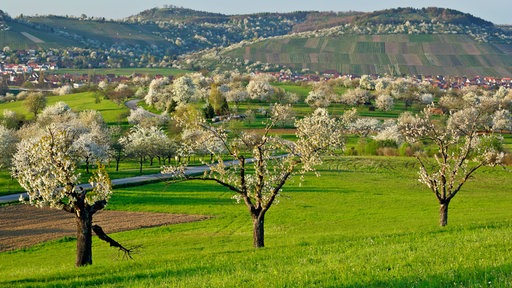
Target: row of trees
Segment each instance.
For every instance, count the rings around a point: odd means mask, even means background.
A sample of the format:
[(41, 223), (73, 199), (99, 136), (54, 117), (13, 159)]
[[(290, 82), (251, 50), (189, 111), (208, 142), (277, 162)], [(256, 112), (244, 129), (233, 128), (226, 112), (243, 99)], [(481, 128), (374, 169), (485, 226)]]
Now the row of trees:
[[(147, 84), (147, 89), (138, 89), (137, 94), (144, 99), (147, 105), (152, 106), (162, 111), (171, 112), (180, 104), (195, 103), (203, 103), (217, 115), (236, 113), (241, 103), (248, 102), (254, 102), (292, 104), (303, 102), (311, 106), (312, 110), (319, 108), (327, 108), (333, 104), (341, 104), (354, 107), (365, 105), (372, 109), (377, 109), (383, 111), (389, 111), (396, 108), (396, 103), (404, 103), (406, 109), (411, 109), (414, 105), (422, 107), (434, 104), (445, 114), (462, 106), (464, 101), (477, 101), (485, 97), (485, 101), (493, 101), (505, 109), (510, 109), (512, 105), (512, 91), (502, 86), (497, 90), (485, 90), (475, 86), (471, 86), (458, 90), (443, 91), (426, 81), (422, 82), (412, 78), (397, 78), (383, 77), (375, 78), (365, 75), (358, 79), (353, 79), (345, 77), (324, 81), (308, 83), (311, 88), (307, 96), (303, 98), (296, 94), (272, 85), (276, 79), (266, 74), (246, 75), (234, 72), (217, 74), (212, 77), (206, 77), (199, 73), (190, 74), (172, 81), (166, 78), (152, 80)], [(349, 90), (340, 94), (339, 91)], [(210, 116), (214, 113), (206, 113)]]

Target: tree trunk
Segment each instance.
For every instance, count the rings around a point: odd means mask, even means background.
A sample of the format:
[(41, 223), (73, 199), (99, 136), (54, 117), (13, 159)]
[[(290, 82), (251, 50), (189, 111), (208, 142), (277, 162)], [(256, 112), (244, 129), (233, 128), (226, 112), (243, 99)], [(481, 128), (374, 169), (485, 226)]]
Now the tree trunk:
[(92, 216), (87, 209), (80, 210), (80, 216), (75, 216), (76, 221), (77, 235), (77, 242), (76, 267), (84, 266), (92, 264)]
[(140, 157), (140, 162), (139, 160), (140, 165), (139, 170), (140, 174), (142, 174), (142, 171), (143, 167), (142, 169), (143, 165), (143, 157)]
[(89, 174), (89, 157), (87, 157), (85, 158), (86, 166), (86, 173)]
[(116, 158), (116, 172), (120, 171), (119, 170), (120, 158)]
[(264, 214), (260, 214), (262, 215), (252, 215), (253, 221), (253, 245), (255, 248), (259, 248), (264, 247)]
[(441, 202), (440, 205), (440, 226), (444, 227), (445, 226), (447, 225), (448, 221), (448, 213), (449, 201), (447, 202)]

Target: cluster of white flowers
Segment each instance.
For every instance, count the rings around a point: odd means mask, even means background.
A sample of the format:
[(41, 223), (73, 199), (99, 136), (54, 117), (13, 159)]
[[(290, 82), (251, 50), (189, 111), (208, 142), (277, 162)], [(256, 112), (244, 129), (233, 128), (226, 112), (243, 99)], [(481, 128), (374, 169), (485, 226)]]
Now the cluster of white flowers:
[(249, 83), (246, 88), (250, 98), (253, 99), (259, 99), (264, 100), (268, 98), (273, 95), (274, 91), (274, 89), (270, 84), (268, 80), (265, 75), (261, 75), (253, 78)]
[(141, 107), (137, 107), (137, 109), (130, 110), (130, 114), (127, 119), (129, 124), (136, 125), (147, 126), (145, 127), (154, 126), (159, 126), (163, 125), (169, 121), (169, 117), (167, 113), (164, 112), (163, 114), (157, 115), (150, 112)]
[[(13, 167), (13, 175), (27, 192), (29, 196), (29, 202), (33, 205), (40, 207), (50, 207), (60, 209), (69, 209), (74, 206), (78, 198), (83, 192), (79, 185), (80, 174), (76, 170), (76, 160), (72, 158), (71, 147), (73, 142), (70, 134), (65, 131), (57, 129), (54, 125), (47, 127), (46, 133), (40, 138), (24, 139), (19, 143), (17, 152), (14, 156)], [(90, 198), (88, 204), (93, 205), (95, 201), (102, 200), (106, 200), (111, 194), (110, 180), (104, 175), (99, 175), (100, 178), (92, 178), (95, 185), (95, 196)]]
[(395, 124), (391, 124), (393, 125), (388, 125), (383, 129), (378, 132), (373, 138), (374, 140), (379, 141), (385, 141), (389, 140), (394, 141), (397, 145), (401, 145), (404, 141), (403, 135), (400, 132), (397, 125)]
[(179, 104), (184, 104), (188, 103), (192, 100), (194, 95), (195, 95), (196, 87), (192, 79), (188, 76), (182, 76), (175, 80), (172, 84), (172, 100)]
[(312, 115), (296, 121), (297, 132), (296, 133), (298, 139), (294, 148), (295, 149), (294, 153), (300, 157), (304, 171), (314, 171), (314, 167), (322, 162), (321, 155), (327, 152), (335, 150), (342, 149), (344, 145), (344, 141), (341, 123), (334, 118), (329, 116), (327, 110), (321, 108), (317, 108)]
[(59, 88), (55, 88), (53, 91), (53, 94), (61, 96), (63, 95), (67, 95), (71, 93), (72, 91), (72, 87), (69, 85), (65, 85)]
[(390, 95), (384, 94), (380, 94), (376, 99), (376, 100), (375, 104), (377, 108), (383, 111), (388, 111), (392, 109), (394, 104), (394, 99)]
[(11, 163), (12, 157), (16, 150), (16, 144), (20, 141), (14, 130), (9, 129), (2, 125), (0, 125), (0, 168), (11, 167)]

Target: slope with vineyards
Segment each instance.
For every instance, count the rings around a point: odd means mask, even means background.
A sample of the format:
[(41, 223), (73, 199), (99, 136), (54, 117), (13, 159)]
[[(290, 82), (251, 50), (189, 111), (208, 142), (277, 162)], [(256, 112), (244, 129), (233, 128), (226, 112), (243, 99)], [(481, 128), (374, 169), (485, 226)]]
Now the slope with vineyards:
[[(396, 75), (411, 74), (509, 77), (512, 71), (512, 34), (508, 26), (499, 26), (480, 18), (451, 9), (433, 8), (414, 9), (410, 8), (398, 8), (367, 13), (357, 12), (332, 12), (302, 11), (290, 13), (262, 13), (242, 15), (228, 15), (198, 11), (172, 6), (145, 10), (136, 15), (117, 20), (84, 16), (39, 15), (33, 16), (19, 15), (15, 17), (0, 12), (0, 47), (8, 47), (12, 50), (23, 49), (36, 50), (29, 57), (44, 60), (49, 56), (62, 54), (58, 50), (69, 51), (62, 57), (52, 57), (60, 67), (74, 68), (123, 67), (179, 67), (197, 70), (210, 69), (223, 65), (245, 69), (247, 64), (269, 63), (263, 68), (277, 70), (287, 68), (296, 71), (322, 72), (328, 70), (351, 74), (387, 74)], [(9, 55), (3, 55), (4, 60), (9, 60)]]

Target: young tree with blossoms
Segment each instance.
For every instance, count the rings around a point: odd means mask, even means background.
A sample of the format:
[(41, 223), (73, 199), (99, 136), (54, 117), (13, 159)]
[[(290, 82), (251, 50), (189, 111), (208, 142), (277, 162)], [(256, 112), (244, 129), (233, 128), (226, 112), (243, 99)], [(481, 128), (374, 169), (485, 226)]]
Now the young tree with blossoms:
[(139, 163), (139, 171), (142, 175), (143, 164), (146, 158), (150, 158), (151, 159), (160, 155), (164, 154), (164, 148), (170, 145), (170, 140), (164, 132), (159, 128), (155, 126), (148, 127), (136, 125), (131, 128), (129, 134), (119, 139), (119, 143), (124, 147), (126, 154), (137, 159)]
[(393, 108), (394, 102), (394, 98), (389, 95), (385, 94), (381, 94), (376, 98), (375, 105), (378, 109), (379, 109), (383, 111), (389, 111)]
[[(209, 165), (210, 169), (201, 176), (197, 177), (185, 176), (184, 167), (165, 167), (162, 173), (172, 173), (188, 180), (198, 180), (213, 181), (229, 189), (235, 193), (234, 198), (245, 204), (252, 218), (253, 224), (253, 247), (264, 247), (264, 233), (265, 215), (275, 202), (285, 184), (294, 174), (315, 171), (315, 166), (322, 163), (322, 155), (341, 148), (344, 144), (342, 136), (340, 123), (335, 119), (329, 116), (325, 109), (317, 109), (313, 114), (295, 122), (297, 130), (296, 134), (298, 139), (294, 142), (288, 141), (276, 136), (272, 136), (270, 132), (279, 118), (278, 103), (273, 110), (272, 115), (262, 133), (253, 133), (249, 132), (231, 133), (221, 127), (208, 125), (204, 122), (188, 122), (188, 130), (193, 129), (202, 131), (204, 144), (209, 147), (214, 159)], [(226, 153), (234, 161), (225, 161)], [(224, 147), (221, 154), (218, 148), (219, 143)]]
[(75, 216), (77, 245), (75, 266), (79, 267), (92, 264), (92, 234), (93, 228), (101, 239), (107, 239), (109, 243), (127, 253), (131, 251), (104, 234), (102, 229), (92, 225), (93, 215), (105, 207), (112, 193), (111, 181), (103, 166), (100, 165), (98, 169), (90, 179), (91, 190), (84, 189), (79, 183), (80, 175), (77, 171), (77, 162), (70, 151), (74, 142), (73, 136), (68, 131), (60, 129), (54, 125), (45, 127), (45, 131), (40, 137), (23, 139), (19, 144), (13, 162), (12, 174), (28, 194), (28, 204), (38, 207), (48, 207), (65, 211), (71, 213)]
[(398, 129), (408, 143), (421, 142), (437, 146), (437, 152), (433, 159), (417, 153), (416, 157), (420, 164), (419, 181), (427, 186), (435, 195), (440, 205), (440, 226), (446, 226), (448, 222), (448, 207), (453, 198), (460, 192), (462, 187), (477, 170), (484, 166), (494, 166), (500, 164), (504, 155), (502, 151), (502, 137), (492, 133), (492, 117), (479, 104), (452, 113), (449, 117), (438, 119), (432, 114), (430, 107), (425, 108), (418, 116), (410, 113), (403, 113), (398, 120)]
[(185, 104), (191, 102), (196, 91), (196, 86), (193, 81), (189, 76), (183, 76), (176, 79), (172, 84), (172, 100), (179, 105), (180, 104)]
[(269, 82), (269, 78), (264, 75), (259, 75), (251, 79), (246, 88), (247, 92), (249, 95), (250, 99), (257, 100), (265, 100), (272, 96), (274, 93), (274, 89), (270, 83)]

